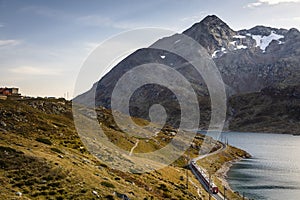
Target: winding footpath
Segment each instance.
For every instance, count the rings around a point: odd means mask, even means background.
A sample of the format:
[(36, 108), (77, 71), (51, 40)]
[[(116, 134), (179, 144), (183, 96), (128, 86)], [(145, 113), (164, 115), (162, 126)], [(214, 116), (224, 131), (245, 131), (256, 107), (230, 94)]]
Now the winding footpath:
[[(208, 156), (214, 155), (219, 153), (225, 150), (226, 148), (226, 144), (222, 143), (221, 142), (222, 146), (222, 147), (215, 151), (204, 155), (201, 155), (191, 160), (189, 164), (191, 169), (191, 164), (193, 160), (195, 163), (200, 160)], [(224, 198), (224, 196), (219, 192), (216, 194), (211, 194), (212, 197), (217, 200), (223, 200)], [(205, 189), (206, 191), (210, 192), (209, 190), (203, 182), (197, 175), (193, 170), (191, 170), (193, 174), (194, 174)]]
[(135, 144), (131, 149), (130, 154), (129, 152), (129, 156), (132, 156), (134, 149), (138, 146), (139, 142), (139, 140), (137, 140)]

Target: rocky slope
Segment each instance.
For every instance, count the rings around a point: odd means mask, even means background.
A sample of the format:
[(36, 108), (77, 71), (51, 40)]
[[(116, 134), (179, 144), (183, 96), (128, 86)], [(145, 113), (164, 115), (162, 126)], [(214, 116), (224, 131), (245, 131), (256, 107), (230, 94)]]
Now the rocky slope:
[[(195, 24), (190, 28), (182, 33), (192, 38), (204, 47), (208, 54), (207, 54), (215, 63), (221, 74), (229, 97), (238, 95), (242, 95), (253, 92), (260, 92), (262, 89), (271, 87), (281, 89), (300, 84), (300, 32), (293, 28), (289, 30), (261, 26), (257, 26), (248, 30), (241, 30), (237, 31), (233, 30), (224, 22), (215, 15), (205, 17), (201, 22)], [(148, 48), (138, 50), (123, 60), (117, 65), (87, 92), (74, 99), (79, 103), (88, 104), (93, 96), (91, 91), (95, 91), (96, 95), (96, 105), (111, 108), (111, 94), (116, 85), (117, 81), (127, 72), (139, 65), (147, 63), (165, 64), (179, 72), (189, 81), (196, 92), (200, 103), (200, 110), (206, 113), (209, 101), (207, 88), (202, 76), (193, 69), (189, 62), (179, 56), (169, 52), (154, 48), (160, 45), (168, 45), (173, 49), (183, 48), (180, 51), (189, 51), (189, 48), (183, 49), (184, 45), (178, 39), (178, 34), (165, 38), (159, 40)], [(178, 101), (172, 92), (167, 88), (159, 86), (155, 84), (150, 84), (136, 91), (131, 99), (130, 113), (134, 116), (148, 119), (148, 111), (151, 106), (158, 102), (165, 106), (168, 116), (173, 116), (169, 120), (170, 124), (176, 127), (180, 113)], [(204, 114), (205, 121), (201, 126), (208, 123), (209, 114)], [(147, 74), (147, 78), (152, 79), (151, 75)], [(180, 89), (184, 95), (184, 87)], [(135, 77), (129, 84), (134, 83)], [(124, 91), (126, 94), (126, 87)]]
[(290, 86), (284, 89), (280, 89), (272, 87), (264, 88), (262, 91), (258, 92), (232, 96), (229, 101), (228, 117), (230, 121), (228, 129), (231, 130), (247, 132), (286, 133), (300, 135), (300, 89), (300, 85), (295, 86)]

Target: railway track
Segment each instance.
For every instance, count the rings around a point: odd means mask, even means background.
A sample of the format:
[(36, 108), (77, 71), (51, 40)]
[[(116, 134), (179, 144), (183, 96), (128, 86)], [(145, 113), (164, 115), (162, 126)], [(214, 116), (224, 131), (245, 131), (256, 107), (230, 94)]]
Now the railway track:
[(193, 159), (189, 162), (189, 166), (192, 172), (197, 178), (203, 187), (207, 192), (211, 193), (211, 195), (214, 199), (218, 200), (222, 200), (224, 199), (223, 195), (220, 194), (220, 192), (213, 194), (211, 190), (211, 186), (208, 186), (207, 181), (205, 181), (205, 178), (201, 177), (201, 173), (203, 173), (203, 170), (195, 163), (198, 161), (208, 156), (214, 155), (219, 153), (225, 150), (226, 148), (226, 144), (222, 143), (222, 147), (215, 151), (207, 154), (198, 156), (198, 157)]

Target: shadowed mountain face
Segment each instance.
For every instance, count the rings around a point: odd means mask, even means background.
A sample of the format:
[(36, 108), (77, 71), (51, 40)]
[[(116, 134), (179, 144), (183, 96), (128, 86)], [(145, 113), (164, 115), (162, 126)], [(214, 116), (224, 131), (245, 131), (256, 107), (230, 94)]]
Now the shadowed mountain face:
[[(197, 70), (185, 59), (175, 54), (158, 49), (152, 48), (145, 49), (141, 49), (135, 52), (122, 61), (105, 76), (98, 84), (96, 89), (95, 102), (96, 106), (103, 106), (111, 109), (111, 101), (113, 89), (115, 88), (117, 83), (123, 75), (132, 69), (141, 65), (151, 63), (159, 65), (161, 64), (170, 66), (186, 78), (198, 95), (198, 101), (201, 101), (202, 96), (208, 96), (207, 89), (201, 76)], [(159, 104), (163, 106), (167, 116), (166, 123), (174, 127), (178, 127), (179, 126), (181, 114), (180, 103), (173, 91), (166, 87), (158, 84), (147, 84), (137, 89), (132, 95), (129, 102), (129, 112), (131, 116), (142, 118), (149, 120), (149, 111), (151, 107), (156, 104)], [(135, 84), (137, 79), (147, 79), (150, 81), (156, 79), (155, 75), (146, 72), (140, 77), (136, 77), (134, 74), (127, 84)], [(189, 96), (188, 92), (178, 84), (178, 86), (175, 85), (176, 89), (184, 93), (184, 95)], [(126, 85), (122, 92), (127, 93), (128, 91)], [(155, 115), (160, 115), (157, 113), (152, 113)], [(203, 117), (208, 118), (205, 114)], [(119, 94), (120, 97), (124, 96)]]
[(299, 135), (300, 125), (300, 85), (295, 86), (289, 86), (283, 89), (281, 89), (270, 87), (265, 88), (259, 92), (232, 96), (229, 100), (228, 117), (230, 119), (229, 128), (231, 130), (247, 132), (262, 132), (285, 133), (291, 133)]
[[(215, 15), (205, 17), (201, 22), (195, 24), (190, 28), (184, 31), (183, 34), (192, 38), (204, 47), (210, 57), (215, 63), (220, 72), (226, 87), (226, 92), (229, 97), (254, 92), (258, 92), (265, 88), (269, 87), (281, 89), (295, 85), (300, 85), (300, 32), (295, 28), (288, 30), (261, 26), (257, 26), (248, 30), (243, 30), (237, 31), (233, 30), (224, 22)], [(175, 39), (181, 34), (176, 34), (169, 37), (160, 39), (153, 45), (148, 48), (138, 50), (127, 57), (117, 65), (87, 92), (75, 98), (77, 102), (82, 103), (89, 104), (90, 100), (94, 96), (90, 94), (94, 91), (96, 95), (95, 100), (96, 106), (103, 106), (107, 108), (111, 108), (111, 96), (117, 82), (125, 73), (142, 64), (151, 63), (164, 64), (174, 69), (184, 76), (191, 84), (197, 95), (199, 101), (207, 102), (201, 105), (206, 111), (209, 104), (209, 95), (207, 87), (200, 74), (195, 71), (190, 63), (181, 57), (166, 51), (156, 49), (152, 46), (173, 42), (173, 48), (180, 46), (180, 41)], [(180, 110), (178, 101), (172, 92), (168, 91), (164, 88), (157, 85), (149, 85), (146, 87), (140, 88), (130, 100), (130, 112), (133, 116), (147, 118), (147, 110), (155, 103), (160, 102), (165, 108), (168, 115), (178, 116), (173, 119), (173, 124), (177, 123), (180, 116)], [(204, 118), (209, 118), (209, 115), (204, 115)]]

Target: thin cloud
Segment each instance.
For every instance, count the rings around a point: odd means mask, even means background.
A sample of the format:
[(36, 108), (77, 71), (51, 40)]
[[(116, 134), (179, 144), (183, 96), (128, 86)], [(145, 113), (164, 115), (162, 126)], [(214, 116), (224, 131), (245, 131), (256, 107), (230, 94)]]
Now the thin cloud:
[(129, 22), (120, 21), (116, 21), (108, 17), (106, 17), (99, 15), (87, 15), (78, 17), (77, 15), (60, 10), (42, 6), (27, 6), (22, 8), (21, 7), (21, 11), (34, 13), (37, 15), (49, 18), (61, 20), (71, 21), (80, 25), (88, 26), (101, 27), (111, 27), (119, 29), (130, 29), (138, 27), (143, 26), (143, 24), (137, 24)]
[(19, 40), (0, 40), (0, 47), (13, 46), (15, 46), (21, 43)]
[(80, 23), (78, 24), (86, 26), (103, 27), (110, 27), (120, 29), (131, 29), (139, 27), (143, 27), (146, 25), (144, 24), (139, 24), (130, 22), (120, 21), (116, 21), (108, 17), (104, 17), (99, 15), (86, 15), (88, 16), (84, 16), (77, 18), (77, 23)]
[(300, 0), (257, 0), (256, 2), (248, 4), (246, 7), (252, 8), (257, 7), (264, 5), (275, 5), (285, 3), (299, 3), (300, 1)]
[(288, 22), (286, 21), (291, 21), (297, 23), (299, 23), (300, 21), (300, 17), (291, 17), (289, 18), (281, 18), (272, 20), (275, 21), (273, 22), (279, 21)]
[(209, 12), (204, 11), (202, 12), (201, 12), (197, 15), (195, 15), (187, 17), (181, 18), (180, 21), (185, 22), (192, 22), (199, 21), (204, 17), (209, 14), (207, 13)]
[(104, 17), (96, 15), (86, 15), (88, 16), (83, 16), (78, 18), (78, 22), (84, 25), (91, 26), (106, 26), (111, 24), (112, 22), (112, 20), (110, 18), (106, 17)]
[(57, 19), (62, 20), (68, 19), (74, 17), (61, 10), (49, 8), (50, 7), (40, 6), (26, 6), (20, 9), (23, 12), (31, 13), (35, 13), (37, 15), (45, 17)]
[(85, 48), (84, 48), (87, 52), (91, 52), (93, 50), (98, 46), (99, 46), (100, 42), (86, 42), (84, 45)]
[(0, 23), (0, 28), (3, 28), (4, 26), (4, 24)]
[(18, 74), (29, 75), (60, 75), (61, 73), (61, 71), (56, 69), (43, 68), (39, 67), (27, 66), (21, 66), (19, 67), (18, 67), (10, 69), (10, 72)]

